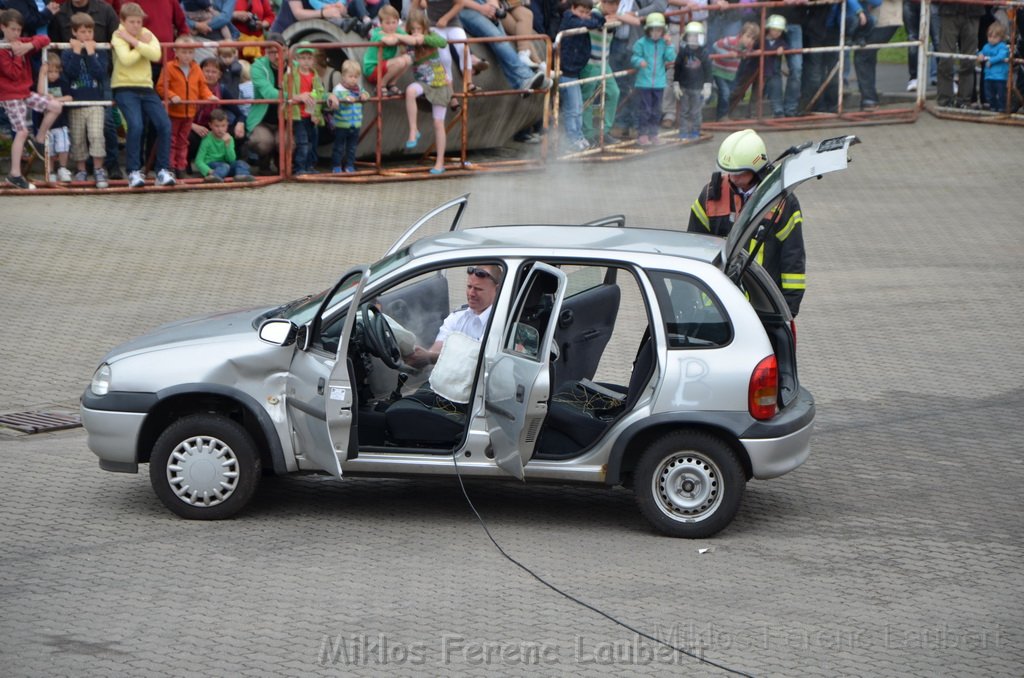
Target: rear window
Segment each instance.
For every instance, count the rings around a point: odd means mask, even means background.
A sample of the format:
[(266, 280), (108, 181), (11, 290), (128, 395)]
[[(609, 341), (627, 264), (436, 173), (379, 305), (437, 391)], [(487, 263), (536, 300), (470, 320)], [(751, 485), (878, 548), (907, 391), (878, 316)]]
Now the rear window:
[(693, 277), (670, 271), (650, 271), (649, 275), (655, 290), (665, 329), (669, 349), (686, 349), (719, 347), (728, 344), (732, 338), (731, 324), (720, 302), (705, 284)]

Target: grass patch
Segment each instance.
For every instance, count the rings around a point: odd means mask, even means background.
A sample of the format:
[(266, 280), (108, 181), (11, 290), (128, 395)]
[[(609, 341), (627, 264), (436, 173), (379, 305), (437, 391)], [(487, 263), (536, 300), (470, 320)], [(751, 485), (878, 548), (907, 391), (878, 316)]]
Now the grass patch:
[[(907, 48), (903, 47), (897, 48), (883, 48), (879, 50), (878, 59), (879, 63), (897, 64), (907, 64)], [(889, 42), (902, 42), (907, 40), (907, 34), (905, 28), (900, 26)]]

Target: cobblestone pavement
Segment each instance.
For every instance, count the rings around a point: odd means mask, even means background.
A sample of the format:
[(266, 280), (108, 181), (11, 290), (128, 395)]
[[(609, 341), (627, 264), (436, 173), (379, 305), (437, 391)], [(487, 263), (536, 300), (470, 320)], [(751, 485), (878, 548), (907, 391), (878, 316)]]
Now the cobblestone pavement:
[[(694, 542), (657, 537), (641, 518), (628, 491), (474, 482), (468, 490), (495, 537), (509, 553), (566, 591), (633, 625), (726, 666), (755, 675), (1020, 676), (1024, 665), (1021, 423), (1024, 306), (1019, 171), (1024, 131), (923, 118), (915, 125), (861, 128), (849, 171), (803, 187), (810, 288), (799, 321), (801, 379), (818, 398), (818, 423), (812, 458), (794, 473), (769, 482), (752, 482), (735, 523), (714, 539)], [(236, 520), (203, 524), (176, 519), (156, 501), (145, 476), (101, 472), (80, 429), (33, 436), (0, 433), (0, 673), (6, 676), (117, 675), (550, 675), (726, 675), (685, 655), (674, 655), (549, 590), (502, 558), (487, 540), (452, 481), (270, 478), (250, 510)], [(581, 221), (623, 211), (631, 224), (678, 227), (712, 164), (718, 141), (619, 164), (551, 167), (540, 173), (357, 187), (279, 186), (258, 190), (37, 199), (0, 197), (0, 255), (3, 270), (0, 412), (73, 407), (100, 357), (118, 342), (174, 318), (289, 298), (326, 286), (349, 265), (380, 253), (414, 218), (441, 200), (472, 191), (466, 222)], [(768, 133), (771, 149), (838, 131)]]

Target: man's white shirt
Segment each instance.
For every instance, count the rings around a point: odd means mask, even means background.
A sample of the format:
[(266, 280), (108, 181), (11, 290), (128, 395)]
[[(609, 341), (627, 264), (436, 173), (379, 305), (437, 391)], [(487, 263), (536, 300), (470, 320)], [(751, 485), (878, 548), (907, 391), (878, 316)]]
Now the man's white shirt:
[(443, 342), (451, 332), (461, 332), (477, 341), (481, 340), (491, 313), (492, 305), (487, 308), (479, 314), (474, 313), (469, 307), (452, 313), (445, 319), (439, 330), (435, 340)]

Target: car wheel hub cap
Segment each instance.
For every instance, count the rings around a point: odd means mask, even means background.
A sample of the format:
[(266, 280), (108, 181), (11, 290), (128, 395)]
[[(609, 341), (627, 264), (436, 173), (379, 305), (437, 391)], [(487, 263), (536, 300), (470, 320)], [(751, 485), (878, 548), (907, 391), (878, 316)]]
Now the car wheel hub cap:
[(196, 436), (185, 440), (178, 444), (170, 456), (167, 467), (167, 476), (170, 486), (178, 498), (187, 504), (199, 506), (214, 506), (227, 500), (237, 487), (239, 472), (238, 460), (230, 446), (217, 438), (204, 436)]
[(667, 515), (675, 519), (689, 522), (703, 519), (714, 512), (721, 501), (722, 493), (721, 474), (717, 466), (708, 460), (695, 455), (673, 455), (663, 462), (653, 480), (655, 493), (659, 500), (659, 508)]

